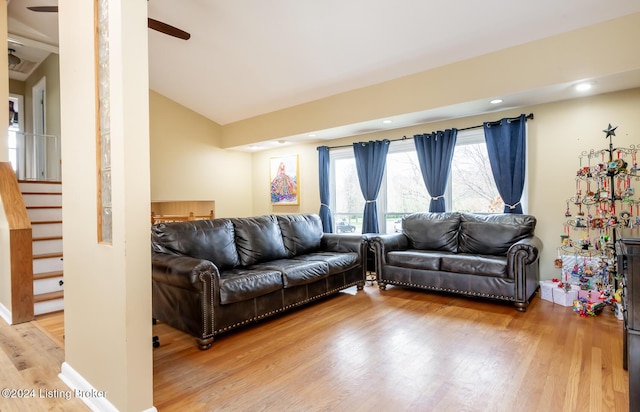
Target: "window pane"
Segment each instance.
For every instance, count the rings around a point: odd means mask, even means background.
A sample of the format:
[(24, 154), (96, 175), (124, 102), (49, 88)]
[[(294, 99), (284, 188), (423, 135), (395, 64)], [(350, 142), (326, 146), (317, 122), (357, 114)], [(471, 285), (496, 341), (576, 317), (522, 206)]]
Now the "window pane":
[(502, 213), (504, 204), (498, 193), (491, 170), (487, 153), (486, 144), (483, 142), (471, 144), (457, 145), (455, 149), (452, 164), (452, 209), (456, 211), (495, 213)]
[(362, 225), (363, 211), (365, 202), (361, 190), (359, 186), (355, 162), (354, 157), (334, 160), (335, 190), (335, 209), (333, 213), (336, 233), (362, 233)]
[(387, 164), (386, 168), (387, 180), (386, 212), (385, 216), (386, 224), (386, 233), (392, 233), (400, 230), (400, 221), (403, 216), (410, 213), (428, 211), (430, 200), (430, 196), (427, 191), (421, 174), (416, 152), (412, 151), (389, 153), (387, 157)]

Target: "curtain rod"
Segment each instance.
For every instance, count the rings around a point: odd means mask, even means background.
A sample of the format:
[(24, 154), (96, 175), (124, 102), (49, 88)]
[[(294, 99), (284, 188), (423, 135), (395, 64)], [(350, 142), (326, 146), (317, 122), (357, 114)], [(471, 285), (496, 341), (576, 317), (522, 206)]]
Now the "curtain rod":
[[(470, 126), (468, 127), (457, 129), (459, 131), (463, 131), (481, 128), (485, 125), (482, 124), (480, 125)], [(333, 149), (353, 147), (351, 143), (350, 145), (330, 146), (329, 149)], [(413, 139), (413, 137), (404, 136), (401, 138), (390, 140), (390, 142), (407, 140), (408, 139)], [(525, 116), (525, 120), (533, 120), (535, 114), (531, 113)], [(502, 119), (500, 120), (491, 122), (487, 122), (488, 124), (493, 125), (498, 125)], [(507, 120), (517, 120), (521, 117), (517, 117), (507, 118)]]

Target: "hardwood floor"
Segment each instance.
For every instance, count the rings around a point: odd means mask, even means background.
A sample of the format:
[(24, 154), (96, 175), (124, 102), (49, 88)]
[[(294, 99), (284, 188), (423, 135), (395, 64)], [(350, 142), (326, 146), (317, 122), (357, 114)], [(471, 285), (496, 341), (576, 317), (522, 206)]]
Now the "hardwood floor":
[[(622, 325), (607, 308), (599, 317), (581, 318), (569, 309), (535, 297), (526, 313), (517, 312), (512, 305), (391, 287), (381, 292), (374, 286), (366, 286), (364, 291), (356, 292), (355, 288), (291, 313), (220, 336), (209, 351), (199, 351), (193, 338), (162, 324), (154, 325), (154, 334), (159, 335), (161, 347), (154, 349), (154, 405), (161, 411), (554, 411), (628, 411), (628, 373), (622, 369)], [(24, 342), (7, 343), (7, 334), (21, 334), (19, 327), (2, 327), (2, 366), (13, 352), (24, 352), (25, 362), (32, 364), (39, 353)], [(52, 371), (59, 370), (62, 356), (47, 356), (46, 376), (37, 378), (41, 385), (65, 388)], [(62, 315), (48, 316), (34, 322), (62, 343)], [(5, 387), (11, 376), (3, 365), (0, 379)], [(15, 361), (10, 374), (20, 373)]]

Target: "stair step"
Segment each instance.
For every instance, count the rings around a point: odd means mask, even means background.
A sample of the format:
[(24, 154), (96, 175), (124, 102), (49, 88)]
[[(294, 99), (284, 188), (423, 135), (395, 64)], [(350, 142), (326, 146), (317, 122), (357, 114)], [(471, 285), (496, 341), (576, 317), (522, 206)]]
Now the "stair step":
[(31, 222), (50, 221), (62, 221), (62, 208), (59, 206), (27, 206), (27, 213)]
[(30, 192), (36, 192), (40, 191), (47, 192), (52, 192), (61, 193), (62, 187), (61, 182), (55, 182), (33, 181), (29, 181), (21, 180), (18, 182), (21, 191)]
[(22, 196), (27, 207), (36, 206), (62, 206), (62, 195), (59, 193), (28, 193), (23, 192)]
[(58, 236), (62, 236), (62, 221), (39, 221), (37, 222), (31, 222), (32, 228), (32, 237), (35, 238), (51, 237)]
[(39, 294), (34, 296), (34, 303), (47, 301), (57, 299), (63, 298), (64, 296), (64, 291), (60, 290), (62, 291), (48, 292), (50, 293)]
[(57, 252), (53, 253), (47, 253), (35, 255), (34, 253), (33, 258), (34, 259), (39, 259), (58, 258), (62, 258), (63, 256), (64, 255), (60, 252)]
[(37, 237), (32, 237), (32, 241), (36, 242), (41, 241), (61, 240), (62, 240), (62, 236), (48, 236), (46, 237), (41, 237), (35, 238)]
[(34, 279), (33, 284), (33, 291), (34, 295), (45, 294), (51, 292), (60, 291), (64, 289), (64, 279), (61, 275), (57, 277), (53, 277), (40, 279)]
[(39, 302), (34, 302), (34, 315), (41, 315), (47, 313), (58, 312), (64, 310), (64, 300), (61, 296), (61, 298)]
[(48, 257), (33, 260), (33, 272), (34, 274), (50, 272), (63, 270), (63, 262), (60, 256), (56, 256), (52, 257)]
[(63, 242), (61, 237), (55, 237), (51, 238), (32, 239), (32, 252), (34, 256), (46, 254), (57, 253), (62, 253), (63, 249)]
[(48, 272), (34, 273), (33, 277), (34, 281), (36, 280), (40, 280), (44, 279), (62, 277), (63, 275), (63, 271), (50, 271), (52, 272)]

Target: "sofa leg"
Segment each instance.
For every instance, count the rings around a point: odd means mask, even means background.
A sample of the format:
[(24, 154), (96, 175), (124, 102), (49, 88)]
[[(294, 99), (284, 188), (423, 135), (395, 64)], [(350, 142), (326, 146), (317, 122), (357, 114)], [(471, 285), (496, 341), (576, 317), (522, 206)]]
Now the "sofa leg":
[(364, 289), (365, 282), (363, 280), (362, 282), (358, 282), (357, 285), (357, 290), (359, 291)]
[(380, 290), (386, 290), (386, 283), (382, 281), (378, 280), (378, 285)]
[(198, 338), (196, 338), (200, 350), (206, 350), (210, 348), (211, 347), (214, 340), (213, 336), (209, 338), (204, 339)]
[(514, 304), (517, 310), (521, 312), (526, 312), (529, 303), (525, 301), (526, 302), (515, 302)]

